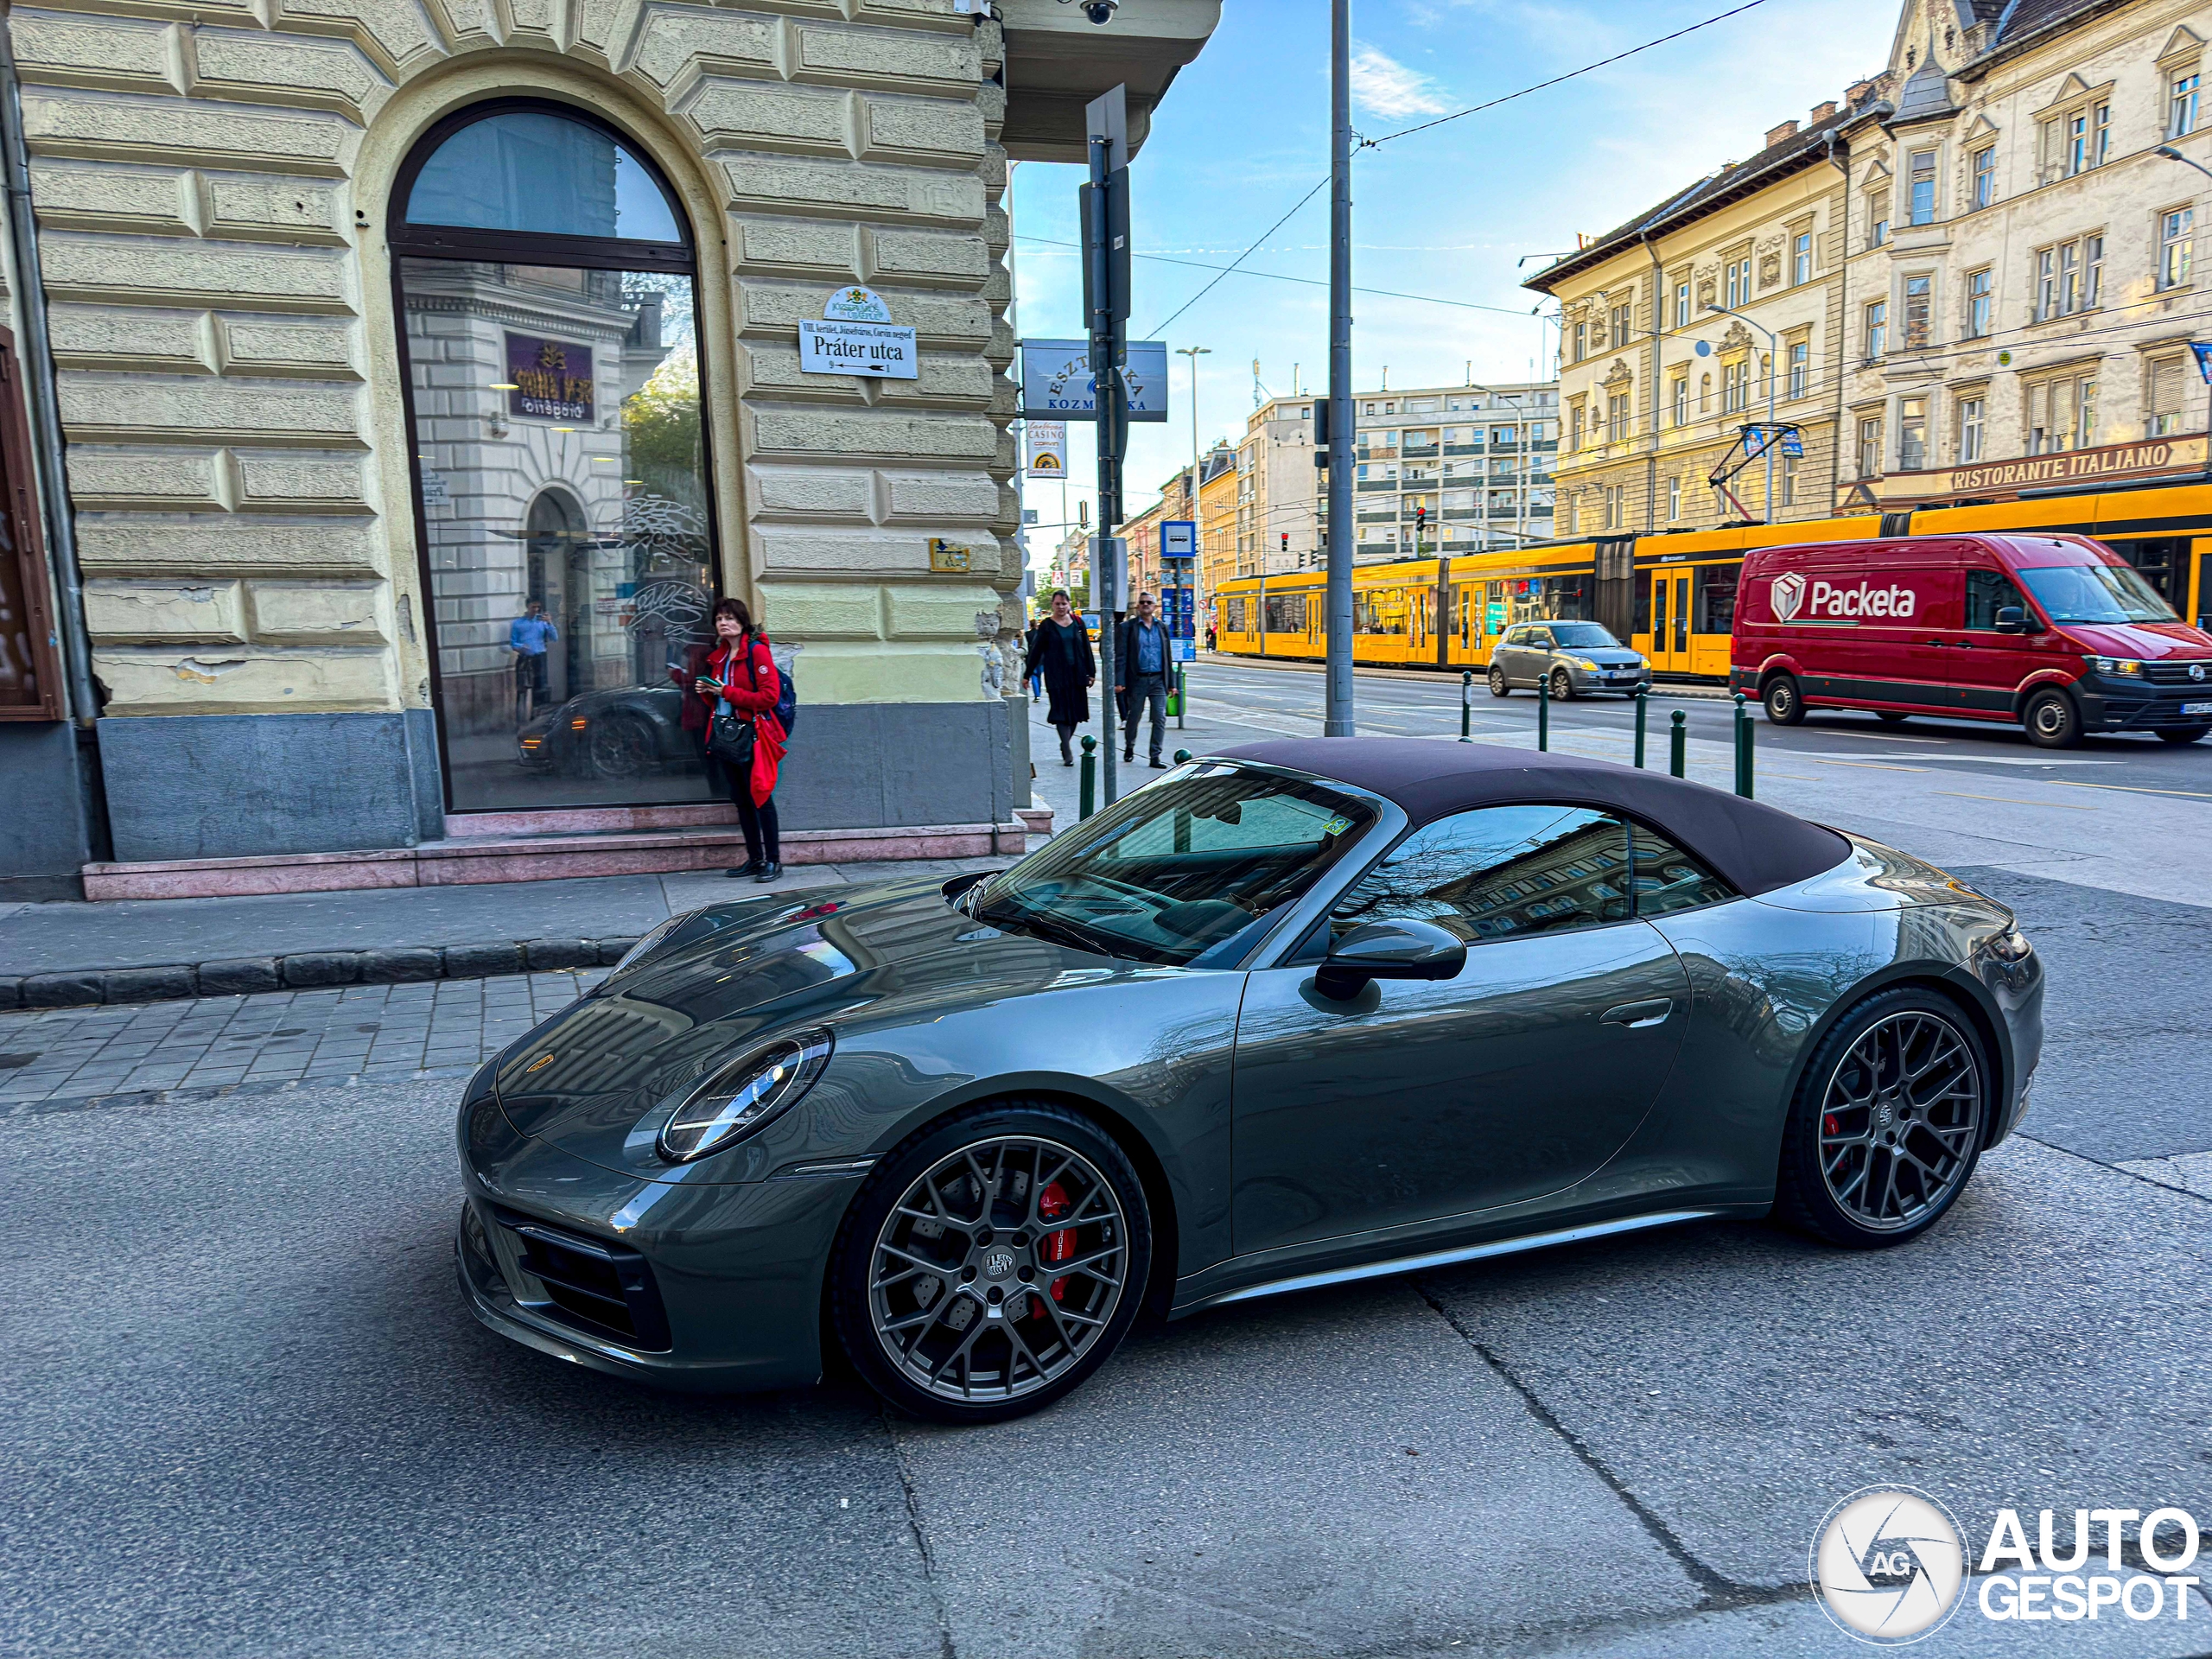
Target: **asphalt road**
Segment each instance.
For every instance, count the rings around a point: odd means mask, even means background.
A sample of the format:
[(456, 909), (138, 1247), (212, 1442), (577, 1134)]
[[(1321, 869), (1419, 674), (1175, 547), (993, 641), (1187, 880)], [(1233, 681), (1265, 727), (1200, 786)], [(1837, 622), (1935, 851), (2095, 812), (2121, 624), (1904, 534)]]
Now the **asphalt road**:
[[(1993, 1154), (1942, 1229), (1901, 1251), (1844, 1255), (1760, 1224), (1713, 1224), (1224, 1309), (1139, 1336), (1089, 1388), (1034, 1420), (957, 1432), (890, 1421), (848, 1382), (766, 1398), (674, 1399), (561, 1364), (481, 1331), (454, 1291), (449, 1242), (456, 1204), (450, 1079), (33, 1110), (0, 1122), (0, 1654), (42, 1656), (924, 1656), (969, 1659), (1537, 1654), (1721, 1659), (1859, 1652), (1803, 1594), (1810, 1536), (1832, 1503), (1860, 1486), (1910, 1483), (1944, 1499), (1978, 1548), (1999, 1507), (2070, 1509), (2181, 1506), (2212, 1521), (2212, 1122), (2201, 1058), (2211, 1024), (2194, 971), (2209, 916), (2188, 899), (2193, 798), (2125, 793), (2148, 817), (2064, 816), (2052, 783), (1988, 789), (2044, 804), (2012, 824), (1943, 817), (1967, 761), (1863, 775), (1790, 749), (1833, 817), (1885, 820), (1929, 848), (2004, 855), (1951, 868), (2018, 908), (2050, 965), (2051, 1039), (2025, 1132)], [(1916, 1654), (2190, 1656), (2212, 1650), (2212, 1604), (2195, 1592), (2189, 1622), (1991, 1624), (1969, 1604)], [(2126, 763), (2202, 780), (2197, 756), (2162, 751)], [(1195, 734), (1215, 742), (1265, 729), (1214, 719)]]

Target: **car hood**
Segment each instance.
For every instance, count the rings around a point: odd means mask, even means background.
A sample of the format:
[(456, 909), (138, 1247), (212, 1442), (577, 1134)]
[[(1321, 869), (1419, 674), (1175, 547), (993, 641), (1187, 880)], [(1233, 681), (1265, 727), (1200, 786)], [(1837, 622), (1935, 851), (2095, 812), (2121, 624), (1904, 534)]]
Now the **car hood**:
[[(868, 887), (825, 889), (709, 907), (690, 917), (643, 964), (620, 974), (499, 1058), (495, 1085), (501, 1107), (515, 1128), (600, 1166), (652, 1179), (734, 1181), (767, 1173), (755, 1142), (674, 1169), (654, 1155), (653, 1141), (670, 1111), (702, 1076), (751, 1046), (786, 1032), (827, 1027), (841, 1038), (861, 1029), (942, 1019), (950, 1011), (1065, 982), (1071, 972), (1106, 979), (1131, 965), (980, 924), (949, 904), (940, 879), (917, 878)], [(832, 1088), (840, 1070), (835, 1054), (817, 1090)]]
[(2061, 624), (2063, 632), (2087, 649), (2100, 654), (2156, 661), (2171, 657), (2189, 659), (2212, 659), (2212, 636), (2181, 622), (2133, 624)]
[(1585, 649), (1571, 647), (1557, 647), (1556, 654), (1581, 658), (1604, 665), (1634, 665), (1641, 663), (1643, 659), (1640, 654), (1630, 649), (1617, 647)]

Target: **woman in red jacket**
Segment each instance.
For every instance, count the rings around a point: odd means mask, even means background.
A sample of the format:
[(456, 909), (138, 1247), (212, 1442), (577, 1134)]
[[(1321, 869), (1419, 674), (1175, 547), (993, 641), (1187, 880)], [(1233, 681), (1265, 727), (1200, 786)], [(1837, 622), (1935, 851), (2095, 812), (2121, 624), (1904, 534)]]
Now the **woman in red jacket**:
[(695, 686), (709, 715), (734, 714), (751, 720), (754, 731), (753, 758), (748, 776), (709, 755), (709, 772), (719, 772), (739, 817), (749, 855), (747, 866), (725, 872), (730, 878), (748, 875), (765, 884), (780, 876), (779, 819), (772, 795), (786, 735), (774, 712), (781, 686), (768, 642), (741, 601), (726, 597), (716, 603), (713, 618), (717, 640)]

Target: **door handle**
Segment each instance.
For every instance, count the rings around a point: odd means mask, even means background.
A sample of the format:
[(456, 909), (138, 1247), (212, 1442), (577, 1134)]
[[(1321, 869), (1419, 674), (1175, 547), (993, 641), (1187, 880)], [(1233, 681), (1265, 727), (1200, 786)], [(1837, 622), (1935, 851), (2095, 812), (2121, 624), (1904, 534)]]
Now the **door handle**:
[(1631, 1030), (1655, 1027), (1664, 1022), (1671, 1015), (1672, 1000), (1668, 998), (1659, 998), (1619, 1005), (1607, 1010), (1600, 1016), (1601, 1023), (1620, 1024)]

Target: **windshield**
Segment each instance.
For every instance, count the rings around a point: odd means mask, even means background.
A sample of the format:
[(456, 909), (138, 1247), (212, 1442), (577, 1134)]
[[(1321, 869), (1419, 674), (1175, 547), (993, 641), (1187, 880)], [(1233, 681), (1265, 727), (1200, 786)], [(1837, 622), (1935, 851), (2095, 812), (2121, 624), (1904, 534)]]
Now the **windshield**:
[(1226, 762), (1203, 762), (1176, 770), (1093, 819), (1053, 836), (1043, 848), (984, 885), (971, 912), (979, 920), (1100, 953), (1157, 964), (1207, 967), (1234, 963), (1274, 917), (1335, 862), (1376, 817), (1371, 804), (1313, 782)]
[(1595, 622), (1555, 622), (1548, 626), (1557, 646), (1577, 649), (1618, 648), (1618, 641), (1604, 627)]
[(2175, 613), (2134, 569), (2101, 563), (2020, 569), (2016, 573), (2052, 623), (2153, 623), (2177, 621)]

